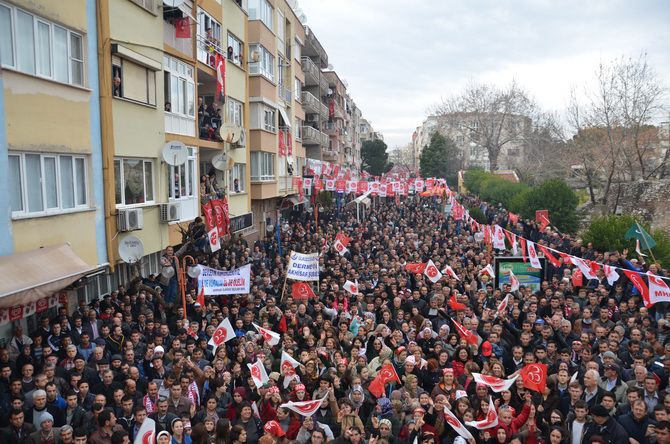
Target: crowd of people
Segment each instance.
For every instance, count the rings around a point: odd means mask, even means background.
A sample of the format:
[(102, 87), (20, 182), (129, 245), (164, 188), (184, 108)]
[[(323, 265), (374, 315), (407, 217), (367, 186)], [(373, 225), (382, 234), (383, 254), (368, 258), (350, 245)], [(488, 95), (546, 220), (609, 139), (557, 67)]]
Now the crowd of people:
[[(436, 197), (379, 200), (360, 223), (348, 206), (314, 220), (310, 212), (295, 212), (282, 228), (280, 243), (273, 233), (251, 245), (235, 236), (215, 255), (199, 249), (191, 251), (199, 263), (224, 270), (251, 264), (251, 293), (206, 299), (204, 306), (197, 302), (196, 280), (188, 280), (185, 313), (173, 277), (146, 276), (71, 311), (61, 308), (57, 316), (42, 318), (36, 331), (24, 332), (19, 326), (0, 353), (0, 442), (21, 444), (132, 443), (148, 417), (154, 420), (159, 444), (260, 444), (333, 442), (337, 444), (538, 443), (670, 444), (670, 358), (668, 306), (645, 307), (625, 275), (611, 286), (605, 277), (573, 287), (570, 265), (548, 266), (539, 292), (523, 286), (513, 292), (508, 284), (500, 288), (481, 270), (497, 256), (510, 256), (477, 237), (469, 224), (458, 223), (446, 215)], [(623, 252), (603, 252), (549, 230), (542, 233), (532, 221), (510, 222), (507, 211), (464, 196), (468, 206), (480, 205), (487, 219), (538, 243), (577, 256), (620, 267), (652, 268), (661, 277), (665, 271), (656, 264), (635, 263)], [(295, 299), (284, 279), (290, 252), (320, 253), (320, 279), (314, 286), (316, 298)], [(530, 363), (547, 364), (547, 386), (541, 393), (526, 388), (521, 377), (500, 393), (474, 380), (475, 373), (509, 379)], [(433, 283), (426, 275), (407, 271), (407, 263), (425, 263), (430, 259), (441, 269), (449, 264), (456, 274)], [(214, 350), (208, 342), (216, 327), (227, 316), (237, 336)], [(400, 380), (386, 384), (380, 397), (368, 390), (381, 368), (391, 364)], [(284, 403), (324, 399), (314, 414), (305, 418)], [(247, 365), (261, 360), (270, 379), (257, 389)], [(283, 351), (300, 363), (295, 376), (288, 378), (279, 366)], [(481, 430), (471, 424), (487, 418), (491, 401), (498, 416), (497, 425)], [(280, 343), (271, 347), (252, 324), (281, 333)], [(465, 439), (444, 417), (448, 408), (473, 436)], [(346, 254), (340, 256), (332, 244), (340, 232), (351, 238)], [(162, 264), (177, 267), (175, 257), (190, 249), (187, 244), (177, 251), (169, 246)], [(477, 336), (475, 344), (458, 334), (453, 319)], [(356, 295), (343, 290), (346, 280), (358, 283)], [(510, 294), (509, 304), (500, 314), (496, 308)]]

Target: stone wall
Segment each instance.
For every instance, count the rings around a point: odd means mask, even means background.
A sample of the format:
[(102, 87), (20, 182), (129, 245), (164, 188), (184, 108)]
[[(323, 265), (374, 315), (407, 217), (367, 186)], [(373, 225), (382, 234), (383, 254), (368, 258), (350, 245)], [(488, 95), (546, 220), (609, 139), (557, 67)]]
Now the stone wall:
[(644, 181), (640, 181), (631, 183), (615, 184), (612, 189), (614, 195), (609, 199), (610, 205), (614, 204), (619, 185), (621, 186), (616, 213), (632, 215), (651, 224), (652, 229), (659, 229), (664, 231), (670, 233), (670, 179), (662, 179), (664, 180)]

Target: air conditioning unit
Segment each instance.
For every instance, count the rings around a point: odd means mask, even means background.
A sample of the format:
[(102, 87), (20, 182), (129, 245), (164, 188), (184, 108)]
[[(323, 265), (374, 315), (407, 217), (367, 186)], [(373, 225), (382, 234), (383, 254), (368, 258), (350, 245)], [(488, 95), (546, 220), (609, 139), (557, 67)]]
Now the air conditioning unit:
[(309, 122), (318, 122), (318, 114), (307, 114), (307, 118), (306, 121)]
[(181, 210), (180, 203), (177, 202), (175, 203), (160, 204), (160, 220), (162, 223), (166, 223), (175, 221), (179, 221), (181, 218)]
[(117, 217), (117, 225), (118, 231), (122, 232), (140, 230), (143, 228), (143, 211), (140, 207), (135, 209), (119, 210)]

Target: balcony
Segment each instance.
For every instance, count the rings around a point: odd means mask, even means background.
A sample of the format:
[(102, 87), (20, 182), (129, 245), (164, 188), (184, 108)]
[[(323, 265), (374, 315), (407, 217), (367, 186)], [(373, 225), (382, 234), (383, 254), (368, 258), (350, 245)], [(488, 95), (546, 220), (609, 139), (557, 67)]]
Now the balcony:
[(304, 146), (315, 145), (328, 146), (329, 137), (322, 132), (310, 126), (302, 126), (302, 141)]
[(285, 102), (290, 106), (292, 99), (292, 93), (291, 89), (282, 84), (278, 85), (278, 92), (279, 98), (283, 100)]
[(195, 118), (176, 113), (169, 112), (165, 112), (165, 133), (176, 134), (195, 137)]
[(193, 49), (192, 38), (176, 38), (176, 27), (171, 23), (163, 19), (163, 28), (164, 44), (165, 44), (190, 57), (193, 57)]
[(325, 122), (323, 126), (323, 132), (329, 136), (336, 136), (340, 135), (341, 129), (333, 122)]
[(206, 35), (198, 34), (197, 37), (197, 60), (202, 63), (207, 65), (212, 68), (216, 67), (215, 63), (217, 54), (226, 59), (226, 55), (223, 51), (219, 41), (212, 37), (207, 37)]
[(305, 76), (305, 85), (310, 86), (319, 85), (320, 79), (320, 70), (312, 60), (308, 57), (301, 57), (301, 64), (303, 72)]
[(302, 106), (305, 112), (309, 114), (316, 114), (321, 112), (321, 107), (326, 107), (314, 95), (307, 91), (303, 91), (301, 96), (302, 102)]
[(278, 184), (279, 192), (283, 194), (284, 193), (290, 193), (295, 191), (293, 188), (293, 176), (279, 176), (278, 179)]

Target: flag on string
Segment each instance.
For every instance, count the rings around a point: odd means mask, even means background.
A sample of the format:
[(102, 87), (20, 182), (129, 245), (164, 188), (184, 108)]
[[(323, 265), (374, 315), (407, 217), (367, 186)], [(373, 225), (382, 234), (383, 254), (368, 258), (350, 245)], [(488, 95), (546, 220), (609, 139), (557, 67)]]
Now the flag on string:
[(648, 274), (649, 288), (649, 296), (650, 304), (654, 305), (653, 304), (661, 302), (670, 302), (670, 289), (667, 283), (660, 277), (652, 274)]
[(528, 254), (531, 265), (535, 268), (542, 268), (536, 251), (534, 242), (530, 241), (527, 241)]
[(561, 267), (561, 261), (552, 254), (548, 248), (542, 245), (538, 245), (544, 256), (553, 266), (557, 268)]
[(650, 306), (651, 304), (649, 294), (649, 289), (641, 274), (635, 271), (626, 269), (621, 269), (624, 273), (633, 284), (638, 291), (642, 297), (645, 306)]
[(620, 276), (617, 272), (615, 267), (607, 265), (603, 265), (603, 269), (609, 285), (612, 286), (618, 280)]

